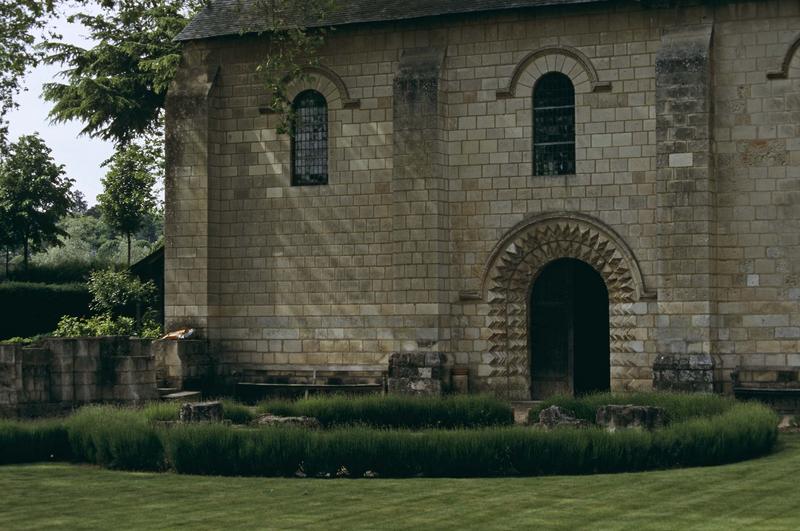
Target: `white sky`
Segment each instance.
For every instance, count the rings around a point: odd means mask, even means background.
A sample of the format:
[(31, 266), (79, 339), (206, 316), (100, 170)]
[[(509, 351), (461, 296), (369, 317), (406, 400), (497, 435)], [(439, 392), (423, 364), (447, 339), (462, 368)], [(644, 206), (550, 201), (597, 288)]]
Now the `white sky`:
[[(65, 166), (67, 176), (75, 180), (75, 187), (83, 192), (89, 205), (96, 204), (96, 195), (102, 192), (101, 179), (106, 171), (99, 165), (113, 154), (113, 143), (78, 135), (83, 127), (80, 122), (73, 121), (62, 124), (51, 124), (47, 116), (51, 105), (40, 98), (43, 83), (53, 80), (63, 68), (56, 66), (40, 66), (26, 76), (25, 83), (27, 91), (20, 94), (16, 99), (20, 107), (8, 116), (11, 141), (15, 141), (20, 135), (38, 132), (52, 150), (52, 155), (56, 162)], [(54, 22), (55, 30), (63, 36), (63, 41), (85, 46), (90, 42), (85, 36), (86, 30), (80, 25), (68, 24), (65, 16)]]

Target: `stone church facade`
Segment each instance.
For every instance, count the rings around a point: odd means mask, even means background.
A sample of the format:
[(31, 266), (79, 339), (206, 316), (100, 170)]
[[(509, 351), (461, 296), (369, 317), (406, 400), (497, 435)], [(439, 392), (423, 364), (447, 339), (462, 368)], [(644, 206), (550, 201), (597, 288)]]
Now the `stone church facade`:
[(235, 375), (248, 368), (281, 371), (307, 367), (385, 366), (392, 351), (442, 352), (450, 365), (468, 368), (471, 389), (518, 399), (597, 389), (650, 389), (656, 364), (705, 371), (708, 387), (729, 392), (731, 371), (738, 367), (800, 367), (800, 3), (780, 1), (641, 1), (413, 2), (397, 6), (379, 0), (346, 2), (321, 52), (321, 64), (290, 89), (298, 108), (317, 109), (307, 140), (277, 133), (281, 117), (271, 112), (256, 70), (266, 37), (241, 32), (243, 15), (228, 1), (214, 2), (182, 32), (183, 61), (167, 98), (166, 327), (193, 326), (207, 339), (222, 374)]

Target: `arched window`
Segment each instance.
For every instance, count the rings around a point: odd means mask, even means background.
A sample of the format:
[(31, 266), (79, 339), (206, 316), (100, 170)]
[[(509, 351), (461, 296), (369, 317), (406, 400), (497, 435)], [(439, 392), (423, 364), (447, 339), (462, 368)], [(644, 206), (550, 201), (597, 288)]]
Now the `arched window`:
[(553, 72), (542, 76), (535, 85), (533, 95), (533, 155), (535, 175), (562, 175), (575, 173), (575, 98), (573, 84), (567, 76), (561, 73)]
[(294, 119), (292, 141), (292, 186), (323, 185), (328, 183), (328, 159), (327, 152), (328, 130), (327, 104), (323, 95), (314, 90), (307, 90), (297, 95), (292, 104)]

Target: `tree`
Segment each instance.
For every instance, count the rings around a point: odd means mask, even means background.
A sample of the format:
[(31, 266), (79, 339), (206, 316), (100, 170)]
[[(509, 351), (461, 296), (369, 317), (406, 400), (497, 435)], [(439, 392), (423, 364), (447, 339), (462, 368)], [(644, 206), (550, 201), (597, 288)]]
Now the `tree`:
[(67, 214), (72, 205), (73, 199), (72, 186), (74, 181), (64, 176), (63, 166), (55, 163), (51, 155), (51, 151), (37, 134), (22, 136), (9, 147), (7, 156), (0, 164), (0, 212), (4, 216), (0, 226), (7, 226), (12, 245), (23, 246), (24, 268), (27, 272), (30, 252), (41, 248), (47, 244), (60, 244), (59, 237), (66, 233), (58, 227), (58, 221)]
[(156, 182), (155, 174), (157, 163), (156, 157), (145, 149), (135, 144), (131, 144), (118, 150), (107, 163), (109, 170), (102, 182), (104, 187), (104, 192), (98, 196), (99, 204), (103, 219), (115, 230), (125, 235), (127, 242), (127, 264), (131, 264), (131, 237), (142, 225), (146, 217), (156, 206), (156, 200), (153, 189)]
[(5, 117), (9, 111), (15, 107), (14, 97), (22, 88), (22, 81), (27, 70), (36, 65), (42, 55), (34, 46), (36, 32), (44, 27), (46, 20), (53, 12), (53, 0), (0, 0), (0, 152), (6, 147), (8, 130)]
[(125, 144), (159, 128), (168, 86), (175, 73), (181, 57), (181, 44), (172, 40), (185, 26), (200, 4), (199, 0), (186, 2), (177, 0), (100, 0), (99, 4), (104, 8), (102, 14), (79, 13), (70, 17), (72, 21), (77, 20), (89, 30), (89, 36), (98, 43), (93, 48), (85, 48), (62, 42), (50, 42), (45, 45), (48, 55), (45, 60), (50, 64), (62, 64), (68, 67), (62, 74), (67, 80), (63, 83), (54, 82), (44, 85), (44, 98), (54, 104), (49, 116), (58, 123), (76, 119), (84, 123), (83, 134)]
[[(44, 98), (54, 104), (49, 116), (58, 123), (75, 119), (84, 123), (83, 134), (114, 141), (122, 145), (156, 132), (160, 134), (163, 127), (163, 111), (168, 87), (180, 63), (181, 44), (173, 40), (198, 10), (207, 3), (203, 0), (98, 0), (104, 12), (98, 15), (82, 13), (71, 16), (89, 30), (89, 36), (98, 43), (93, 48), (82, 48), (65, 42), (48, 42), (46, 62), (66, 66), (64, 83), (53, 82), (44, 86)], [(304, 22), (308, 20), (324, 20), (333, 9), (333, 0), (256, 0), (242, 3), (240, 9), (255, 10), (255, 16), (241, 16), (258, 22), (246, 31), (268, 35), (263, 63), (258, 67), (267, 91), (271, 96), (273, 109), (289, 117), (291, 106), (285, 91), (308, 67), (317, 65), (317, 51), (322, 44), (325, 32), (323, 28), (306, 29)]]
[(11, 258), (11, 254), (14, 250), (16, 246), (16, 239), (10, 219), (11, 215), (8, 206), (4, 203), (0, 203), (0, 247), (3, 251), (5, 259), (5, 278), (8, 279), (9, 275), (9, 267)]
[(75, 190), (73, 194), (73, 205), (70, 211), (70, 214), (75, 215), (85, 215), (89, 208), (88, 204), (83, 193), (79, 190)]

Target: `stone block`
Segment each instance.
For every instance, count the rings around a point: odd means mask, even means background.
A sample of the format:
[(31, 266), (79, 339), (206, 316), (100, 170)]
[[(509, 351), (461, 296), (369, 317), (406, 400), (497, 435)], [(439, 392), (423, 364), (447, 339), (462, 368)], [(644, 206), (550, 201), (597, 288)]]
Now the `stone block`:
[(672, 354), (670, 355), (658, 355), (653, 365), (653, 386), (655, 390), (691, 392), (714, 392), (714, 363), (711, 357), (703, 354), (693, 355)]
[(443, 353), (433, 352), (396, 352), (389, 357), (389, 368), (388, 389), (390, 393), (424, 395), (438, 395), (443, 392), (444, 386), (446, 357)]
[(539, 419), (538, 426), (547, 429), (551, 429), (561, 427), (586, 427), (588, 423), (585, 420), (576, 418), (574, 412), (554, 405), (544, 409), (539, 414)]
[(443, 391), (443, 386), (441, 381), (428, 378), (388, 378), (388, 392), (392, 394), (432, 395), (441, 395)]
[(318, 419), (311, 417), (300, 416), (298, 417), (290, 417), (267, 414), (259, 417), (254, 420), (251, 424), (258, 426), (287, 426), (304, 428), (309, 429), (320, 429), (321, 425)]
[(636, 428), (650, 430), (665, 426), (666, 421), (665, 412), (663, 408), (648, 406), (622, 405), (605, 405), (597, 408), (596, 415), (596, 424), (611, 432), (621, 429)]
[(223, 404), (218, 401), (211, 401), (209, 402), (186, 403), (181, 406), (179, 418), (181, 422), (221, 422), (223, 419)]

